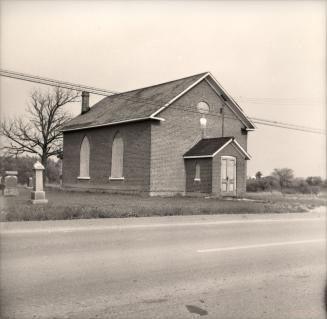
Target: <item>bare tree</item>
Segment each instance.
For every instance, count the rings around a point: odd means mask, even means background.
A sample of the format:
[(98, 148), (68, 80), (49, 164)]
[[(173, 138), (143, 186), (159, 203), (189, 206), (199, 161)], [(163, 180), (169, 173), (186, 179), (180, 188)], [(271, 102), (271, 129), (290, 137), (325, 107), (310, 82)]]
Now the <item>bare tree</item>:
[(41, 91), (37, 89), (32, 92), (27, 109), (27, 116), (4, 121), (0, 125), (0, 135), (4, 136), (8, 143), (2, 149), (9, 154), (15, 156), (28, 153), (38, 155), (45, 168), (47, 168), (47, 161), (49, 157), (60, 154), (62, 147), (62, 133), (60, 129), (71, 117), (68, 112), (64, 110), (64, 105), (71, 102), (76, 102), (80, 96), (79, 92), (71, 90), (55, 87), (49, 91)]
[(294, 177), (294, 174), (292, 169), (286, 168), (283, 168), (279, 169), (274, 169), (273, 173), (272, 171), (272, 175), (279, 183), (279, 187), (280, 185), (281, 192), (283, 192), (284, 188), (290, 185)]

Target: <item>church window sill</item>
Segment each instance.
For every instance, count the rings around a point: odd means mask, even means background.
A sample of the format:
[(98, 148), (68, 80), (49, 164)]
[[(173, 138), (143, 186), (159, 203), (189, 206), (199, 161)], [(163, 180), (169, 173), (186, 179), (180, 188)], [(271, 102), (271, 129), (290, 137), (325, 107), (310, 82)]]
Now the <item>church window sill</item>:
[(117, 181), (121, 180), (124, 180), (126, 178), (122, 177), (109, 177), (109, 180), (119, 180)]

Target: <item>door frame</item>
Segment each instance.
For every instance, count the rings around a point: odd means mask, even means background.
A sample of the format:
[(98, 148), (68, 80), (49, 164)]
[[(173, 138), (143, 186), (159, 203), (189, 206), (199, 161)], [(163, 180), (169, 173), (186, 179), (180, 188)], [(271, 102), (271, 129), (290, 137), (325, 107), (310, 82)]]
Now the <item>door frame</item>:
[[(236, 196), (237, 186), (237, 177), (236, 172), (237, 162), (237, 158), (234, 156), (227, 156), (223, 155), (220, 159), (220, 192), (222, 196)], [(228, 163), (232, 163), (230, 162), (235, 162), (233, 169), (233, 175), (234, 175), (232, 180), (233, 182), (233, 190), (231, 191), (229, 190), (230, 184), (230, 180), (228, 175)], [(222, 169), (223, 165), (223, 160), (227, 160), (226, 163), (226, 173), (227, 177), (226, 182), (223, 179)], [(227, 183), (226, 187), (227, 191), (223, 191), (223, 186), (222, 188), (223, 183), (226, 183)]]

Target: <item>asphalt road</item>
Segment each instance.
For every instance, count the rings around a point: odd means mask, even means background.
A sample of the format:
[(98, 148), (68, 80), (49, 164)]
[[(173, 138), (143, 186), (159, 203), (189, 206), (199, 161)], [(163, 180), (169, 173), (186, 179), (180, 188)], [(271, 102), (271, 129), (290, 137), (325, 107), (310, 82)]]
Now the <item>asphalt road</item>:
[(326, 276), (326, 221), (324, 213), (311, 214), (237, 215), (170, 217), (44, 222), (1, 223), (1, 318), (196, 318), (200, 317), (220, 319), (227, 318), (285, 318), (304, 319), (325, 318), (323, 292)]

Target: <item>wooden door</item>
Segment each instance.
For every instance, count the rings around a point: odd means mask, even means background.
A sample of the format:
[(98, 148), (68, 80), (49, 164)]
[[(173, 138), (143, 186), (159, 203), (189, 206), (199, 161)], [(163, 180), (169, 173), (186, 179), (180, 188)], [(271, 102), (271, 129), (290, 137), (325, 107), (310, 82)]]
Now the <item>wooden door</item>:
[(236, 158), (231, 156), (222, 156), (221, 159), (221, 194), (225, 196), (235, 196), (236, 194)]

